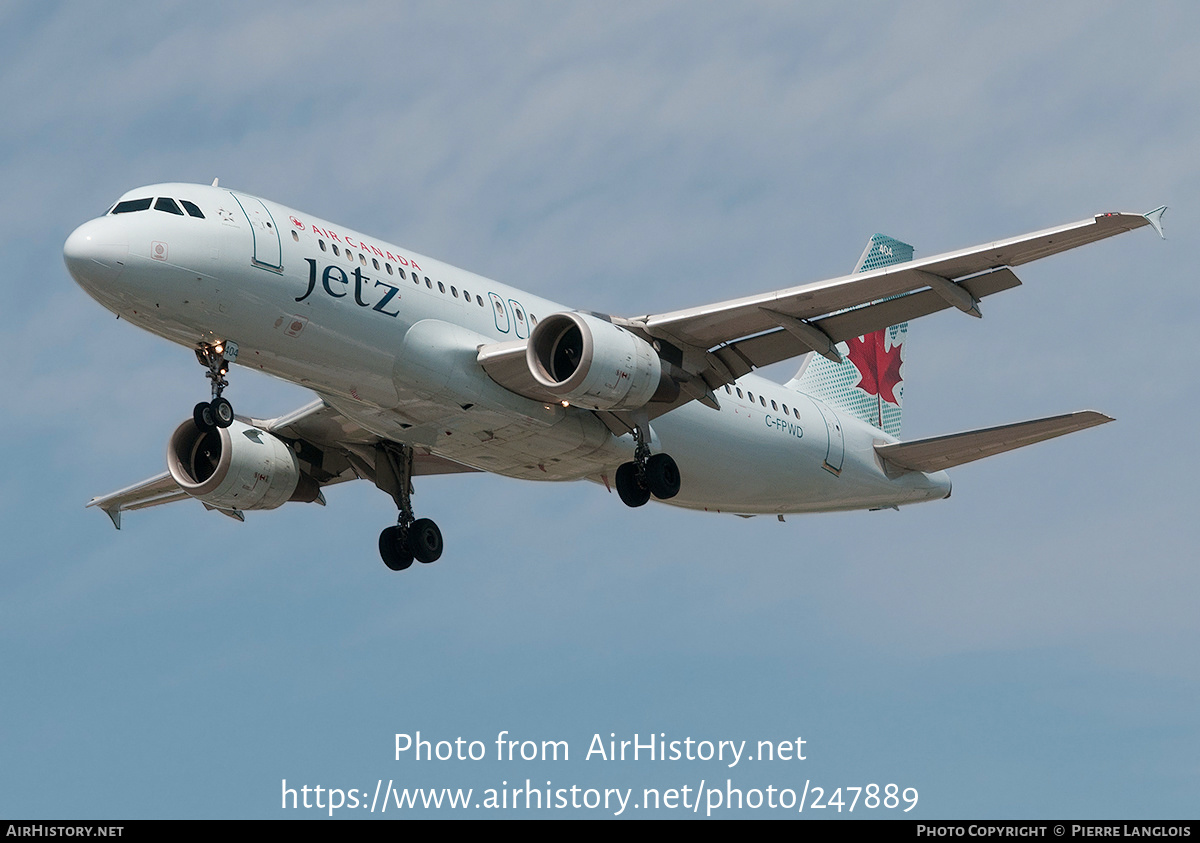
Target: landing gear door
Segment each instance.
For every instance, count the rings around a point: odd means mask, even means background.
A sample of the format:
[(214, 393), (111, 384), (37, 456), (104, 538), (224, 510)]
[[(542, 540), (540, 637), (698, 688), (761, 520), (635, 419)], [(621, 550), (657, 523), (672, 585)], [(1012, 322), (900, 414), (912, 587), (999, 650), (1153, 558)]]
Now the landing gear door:
[(242, 209), (249, 223), (253, 236), (253, 245), (252, 264), (278, 272), (282, 272), (281, 255), (281, 245), (278, 229), (269, 211), (261, 201), (254, 197), (232, 193)]

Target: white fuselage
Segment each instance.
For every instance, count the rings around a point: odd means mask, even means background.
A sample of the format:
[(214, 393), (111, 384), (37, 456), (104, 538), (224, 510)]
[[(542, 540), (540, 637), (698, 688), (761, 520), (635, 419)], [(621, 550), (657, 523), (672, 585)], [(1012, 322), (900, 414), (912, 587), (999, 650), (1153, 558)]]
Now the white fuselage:
[[(633, 456), (633, 438), (614, 436), (592, 411), (524, 398), (492, 381), (476, 360), (478, 346), (526, 338), (537, 320), (569, 308), (268, 201), (216, 187), (168, 183), (130, 191), (121, 200), (166, 196), (196, 204), (204, 218), (153, 209), (111, 214), (83, 224), (68, 240), (65, 252), (72, 275), (99, 303), (140, 327), (190, 348), (202, 342), (235, 341), (240, 350), (236, 362), (310, 388), (345, 416), (375, 434), (481, 470), (532, 480), (592, 479), (610, 485), (617, 466)], [(670, 503), (690, 508), (741, 513), (784, 513), (881, 507), (944, 498), (951, 488), (946, 474), (910, 472), (889, 479), (873, 446), (896, 439), (784, 386), (750, 374), (717, 394), (719, 411), (694, 401), (653, 420), (651, 448), (672, 454), (683, 478), (680, 492)]]

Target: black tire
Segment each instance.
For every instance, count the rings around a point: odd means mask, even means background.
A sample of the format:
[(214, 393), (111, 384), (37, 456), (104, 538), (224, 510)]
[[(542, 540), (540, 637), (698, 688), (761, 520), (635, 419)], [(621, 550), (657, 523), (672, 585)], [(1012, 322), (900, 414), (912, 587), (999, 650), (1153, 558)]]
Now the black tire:
[(638, 483), (636, 467), (633, 462), (627, 462), (618, 467), (616, 474), (615, 481), (619, 497), (627, 506), (637, 508), (648, 502), (651, 492), (648, 488)]
[(646, 470), (646, 479), (650, 492), (656, 497), (662, 500), (673, 498), (679, 492), (681, 484), (681, 476), (676, 463), (668, 454), (661, 453), (651, 456), (648, 460)]
[(224, 428), (228, 428), (232, 423), (234, 419), (234, 414), (233, 409), (229, 401), (222, 397), (218, 397), (211, 402), (211, 411), (214, 423), (217, 427)]
[(201, 402), (195, 406), (193, 416), (194, 423), (198, 431), (203, 432), (207, 432), (216, 429), (215, 420), (210, 403)]
[(382, 531), (379, 538), (379, 552), (384, 563), (391, 571), (401, 571), (410, 567), (413, 562), (413, 555), (401, 546), (398, 527), (394, 526)]
[(443, 541), (441, 533), (435, 522), (430, 519), (423, 518), (414, 521), (408, 532), (408, 547), (412, 555), (418, 561), (424, 564), (432, 563), (438, 560), (443, 553)]

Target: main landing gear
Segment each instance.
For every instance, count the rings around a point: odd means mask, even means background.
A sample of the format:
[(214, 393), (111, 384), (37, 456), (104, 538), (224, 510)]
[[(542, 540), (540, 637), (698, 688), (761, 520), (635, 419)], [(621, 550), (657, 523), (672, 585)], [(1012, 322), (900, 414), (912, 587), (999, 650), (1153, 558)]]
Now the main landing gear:
[(234, 341), (214, 344), (201, 343), (195, 350), (198, 361), (209, 370), (205, 376), (211, 381), (212, 401), (198, 403), (194, 409), (193, 418), (197, 429), (203, 432), (230, 426), (234, 419), (233, 409), (229, 401), (222, 396), (223, 389), (229, 385), (225, 377), (231, 364), (236, 360), (238, 348)]
[(644, 426), (639, 424), (633, 429), (636, 443), (634, 460), (618, 466), (615, 478), (616, 488), (621, 499), (628, 507), (639, 507), (647, 503), (651, 495), (661, 500), (671, 499), (680, 491), (681, 477), (677, 464), (668, 454), (662, 453), (651, 455)]
[(427, 518), (415, 519), (410, 498), (412, 491), (411, 480), (414, 454), (411, 446), (388, 442), (380, 444), (376, 452), (376, 485), (393, 495), (399, 510), (397, 524), (382, 531), (379, 538), (379, 551), (384, 564), (394, 572), (408, 569), (415, 560), (427, 564), (437, 561), (443, 553), (443, 540), (440, 530), (434, 521)]

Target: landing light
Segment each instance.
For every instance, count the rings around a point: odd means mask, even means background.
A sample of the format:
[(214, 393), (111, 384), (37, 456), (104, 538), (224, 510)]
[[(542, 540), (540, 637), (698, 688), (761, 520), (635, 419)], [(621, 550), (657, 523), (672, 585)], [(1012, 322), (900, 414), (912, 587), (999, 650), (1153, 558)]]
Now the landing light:
[(560, 402), (562, 407), (566, 408), (570, 406), (570, 405), (569, 401), (565, 400), (564, 400)]

